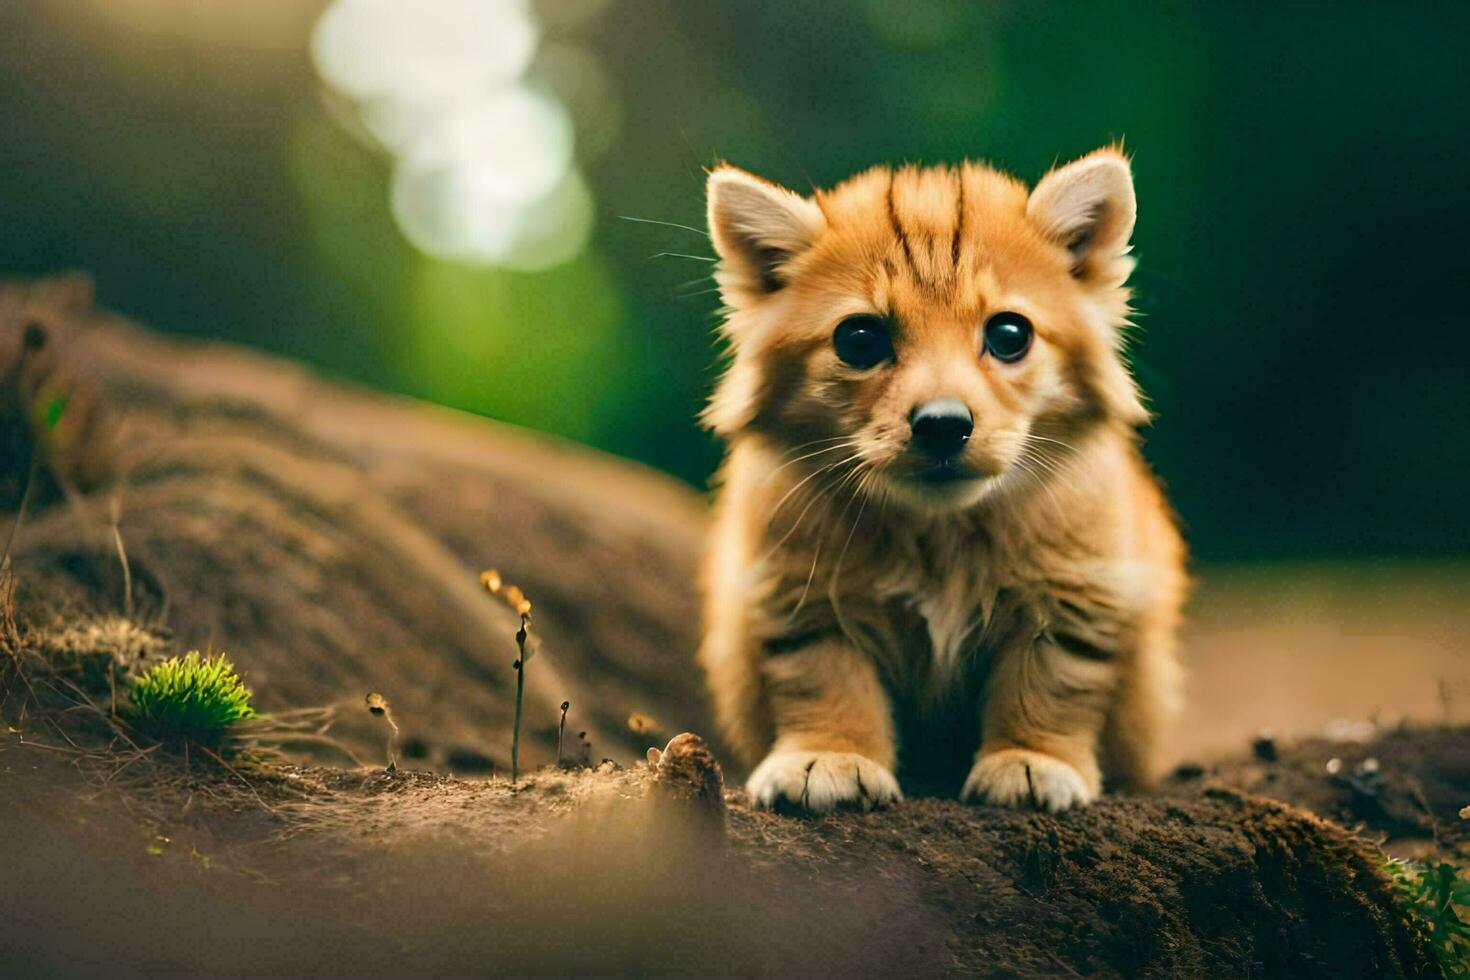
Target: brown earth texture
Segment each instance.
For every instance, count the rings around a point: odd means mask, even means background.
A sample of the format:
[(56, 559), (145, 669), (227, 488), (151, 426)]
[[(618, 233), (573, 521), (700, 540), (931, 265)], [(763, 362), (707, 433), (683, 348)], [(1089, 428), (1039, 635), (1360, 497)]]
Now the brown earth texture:
[[(1470, 855), (1470, 728), (1448, 724), (1365, 724), (1339, 740), (1267, 738), (1186, 762), (1157, 796), (1115, 796), (1059, 816), (915, 798), (887, 811), (810, 818), (757, 812), (723, 779), (720, 745), (677, 732), (710, 735), (690, 658), (698, 624), (691, 582), (704, 513), (698, 497), (636, 467), (494, 425), (321, 382), (292, 367), (238, 350), (166, 340), (93, 307), (83, 280), (0, 288), (0, 519), (6, 552), (0, 583), (0, 974), (584, 974), (1433, 976), (1445, 969), (1386, 857), (1463, 864)], [(151, 664), (191, 649), (229, 651), (263, 714), (216, 744), (153, 740), (128, 720), (128, 688)], [(480, 589), (478, 571), (494, 565), (525, 588), (535, 602), (518, 779), (509, 775), (518, 617)], [(390, 696), (400, 738), (363, 706), (370, 690)]]

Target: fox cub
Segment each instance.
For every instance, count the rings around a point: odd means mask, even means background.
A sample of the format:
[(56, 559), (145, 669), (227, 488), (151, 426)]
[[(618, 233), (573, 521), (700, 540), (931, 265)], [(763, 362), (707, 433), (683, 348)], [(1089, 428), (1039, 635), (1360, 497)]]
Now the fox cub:
[(1183, 545), (1164, 497), (1140, 456), (1134, 428), (1148, 418), (1119, 350), (1128, 309), (1129, 240), (1137, 211), (1129, 164), (1120, 151), (1107, 147), (1049, 173), (1033, 189), (986, 166), (875, 168), (807, 198), (726, 165), (708, 179), (708, 214), (733, 361), (706, 409), (705, 420), (729, 444), (704, 568), (705, 630), (700, 656), (724, 734), (752, 769), (746, 789), (758, 805), (811, 811), (880, 806), (902, 799), (902, 789), (1058, 811), (1092, 801), (1103, 781), (1146, 786), (1154, 775), (1157, 746), (1177, 700), (1176, 629), (1186, 588)]

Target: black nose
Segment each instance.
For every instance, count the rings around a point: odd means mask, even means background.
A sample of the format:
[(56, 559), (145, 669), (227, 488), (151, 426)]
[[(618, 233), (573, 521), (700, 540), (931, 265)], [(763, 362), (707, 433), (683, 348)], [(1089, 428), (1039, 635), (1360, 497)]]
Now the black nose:
[(920, 452), (933, 458), (946, 460), (958, 454), (964, 447), (973, 432), (973, 420), (971, 412), (964, 403), (954, 398), (944, 398), (928, 402), (916, 408), (910, 418), (913, 446)]

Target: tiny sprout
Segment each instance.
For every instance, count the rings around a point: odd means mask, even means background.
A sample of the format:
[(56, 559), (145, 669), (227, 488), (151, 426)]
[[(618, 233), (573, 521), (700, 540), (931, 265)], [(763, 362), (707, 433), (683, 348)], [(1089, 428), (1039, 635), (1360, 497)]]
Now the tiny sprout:
[(525, 664), (529, 657), (528, 645), (531, 604), (519, 587), (505, 583), (497, 570), (489, 569), (481, 573), (480, 582), (490, 594), (499, 598), (520, 616), (520, 622), (515, 638), (521, 656), (512, 665), (517, 675), (511, 756), (512, 762), (512, 786), (517, 782), (519, 770), (519, 746), (520, 730), (523, 707)]
[(399, 735), (399, 730), (392, 716), (391, 706), (385, 697), (379, 693), (374, 692), (367, 695), (365, 700), (368, 710), (372, 715), (384, 718), (390, 729), (387, 742), (386, 751), (388, 761), (385, 771), (396, 772), (396, 745)]
[(561, 713), (558, 730), (557, 745), (557, 766), (560, 768), (563, 764), (563, 748), (566, 719), (570, 706), (569, 700), (564, 700), (561, 705)]

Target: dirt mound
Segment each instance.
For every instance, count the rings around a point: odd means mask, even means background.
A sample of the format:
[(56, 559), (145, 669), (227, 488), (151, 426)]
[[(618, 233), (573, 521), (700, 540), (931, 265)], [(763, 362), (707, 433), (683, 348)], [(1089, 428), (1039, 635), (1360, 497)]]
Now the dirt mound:
[(181, 770), (171, 759), (102, 784), (47, 753), (11, 742), (0, 754), (11, 783), (0, 807), (0, 857), (11, 871), (4, 912), (9, 934), (26, 940), (0, 951), (5, 972), (77, 972), (104, 961), (131, 970), (340, 972), (725, 973), (955, 972), (988, 975), (1416, 975), (1426, 968), (1370, 846), (1342, 829), (1287, 806), (1221, 789), (1185, 799), (1106, 798), (1093, 808), (1056, 817), (919, 799), (891, 811), (803, 820), (750, 810), (739, 793), (728, 793), (724, 832), (713, 838), (687, 806), (660, 805), (650, 769), (541, 770), (515, 790), (502, 778), (476, 782), (422, 773), (351, 772), (285, 767)]
[(697, 641), (698, 615), (693, 580), (705, 512), (697, 493), (649, 470), (489, 421), (321, 381), (295, 365), (228, 346), (171, 340), (92, 306), (85, 280), (0, 285), (0, 515), (17, 508), (29, 485), (27, 516), (13, 544), (22, 611), (66, 598), (65, 616), (117, 614), (166, 633), (180, 649), (227, 650), (266, 711), (336, 704), (352, 707), (334, 726), (334, 735), (360, 758), (378, 758), (382, 740), (359, 704), (369, 690), (389, 696), (418, 767), (478, 773), (508, 766), (518, 621), (479, 587), (479, 571), (495, 566), (532, 597), (541, 652), (527, 667), (523, 762), (554, 762), (560, 703), (571, 700), (570, 731), (588, 731), (592, 757), (636, 758), (645, 744), (626, 724), (632, 711), (651, 719), (665, 737), (700, 724), (701, 689), (689, 656)]
[[(1315, 756), (1295, 768), (1221, 770), (1156, 799), (1112, 798), (1060, 817), (918, 799), (891, 811), (801, 820), (751, 811), (739, 793), (718, 794), (714, 757), (691, 738), (658, 766), (541, 769), (524, 782), (286, 764), (277, 756), (177, 754), (135, 739), (115, 710), (118, 674), (188, 648), (228, 649), (297, 753), (338, 744), (353, 758), (382, 759), (385, 735), (361, 705), (368, 690), (387, 694), (403, 732), (404, 765), (502, 771), (507, 761), (518, 619), (479, 590), (478, 570), (494, 564), (531, 593), (541, 651), (526, 669), (529, 763), (555, 759), (559, 702), (573, 701), (569, 732), (589, 731), (591, 755), (639, 759), (654, 737), (698, 726), (692, 576), (702, 515), (695, 496), (641, 470), (457, 416), (325, 384), (289, 366), (227, 348), (167, 342), (91, 308), (84, 285), (0, 288), (0, 510), (28, 508), (0, 594), (0, 859), (8, 876), (0, 897), (0, 973), (536, 973), (1419, 975), (1428, 969), (1370, 842), (1299, 810), (1223, 787), (1228, 780), (1270, 793), (1272, 780), (1306, 805), (1370, 822), (1364, 803), (1306, 778)], [(1382, 825), (1422, 831), (1403, 802), (1415, 784), (1434, 811), (1460, 791), (1463, 768), (1418, 769), (1414, 734), (1380, 756)], [(1395, 766), (1419, 782), (1389, 780)]]
[(1253, 751), (1212, 764), (1208, 770), (1190, 766), (1171, 780), (1176, 790), (1187, 791), (1191, 786), (1226, 785), (1291, 803), (1383, 841), (1391, 852), (1416, 857), (1433, 850), (1470, 852), (1470, 821), (1459, 819), (1458, 812), (1470, 802), (1470, 727), (1407, 727), (1378, 732), (1367, 728), (1354, 740), (1309, 739), (1283, 746), (1269, 740), (1258, 741)]

